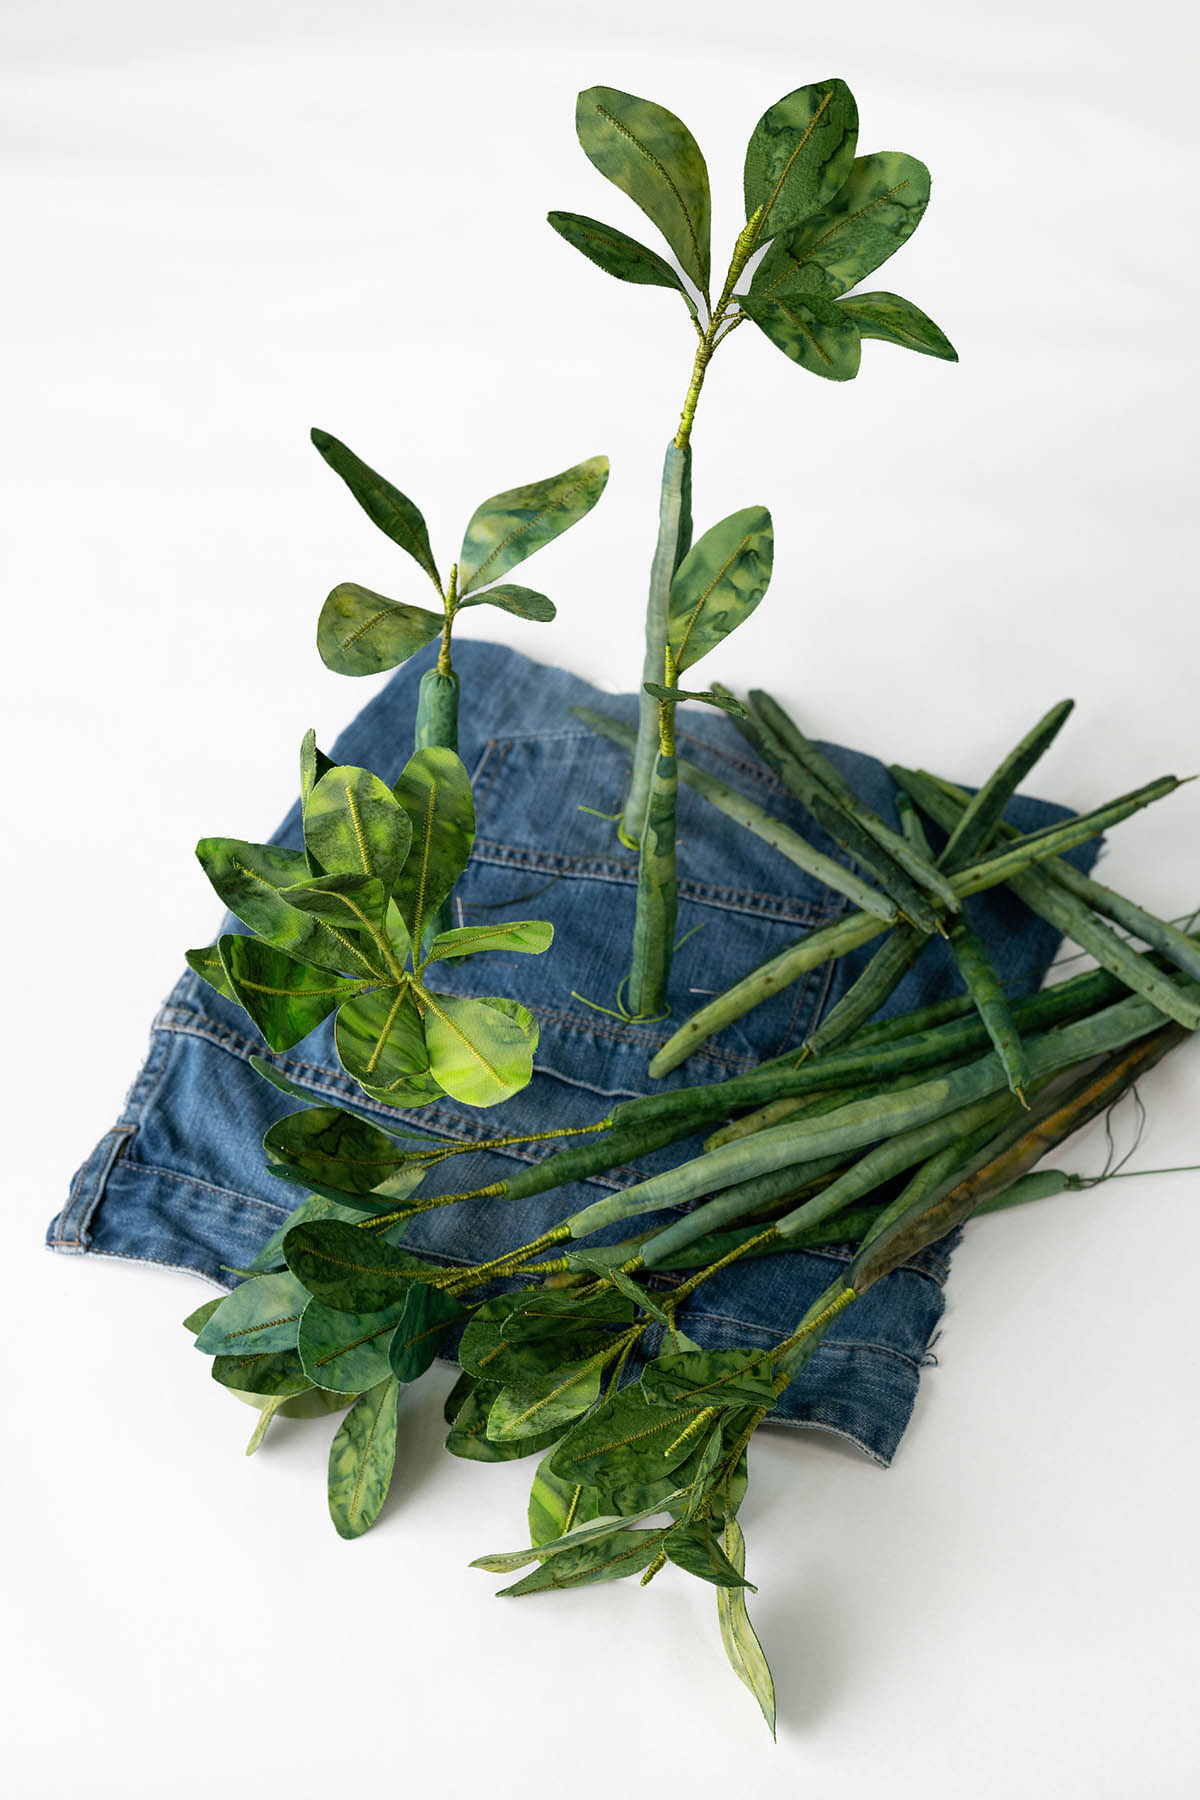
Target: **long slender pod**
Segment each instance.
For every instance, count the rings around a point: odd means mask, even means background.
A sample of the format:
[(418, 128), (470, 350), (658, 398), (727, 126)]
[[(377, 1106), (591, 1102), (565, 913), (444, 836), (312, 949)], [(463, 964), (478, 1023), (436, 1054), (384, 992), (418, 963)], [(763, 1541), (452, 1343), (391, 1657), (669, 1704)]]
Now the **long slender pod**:
[[(667, 642), (670, 592), (673, 575), (691, 543), (691, 444), (679, 447), (673, 439), (665, 454), (660, 493), (659, 528), (651, 572), (646, 619), (643, 682), (661, 683)], [(655, 760), (659, 749), (659, 703), (641, 687), (639, 695), (639, 720), (630, 783), (620, 828), (621, 839), (631, 848), (640, 845), (649, 805)]]
[(677, 777), (675, 756), (660, 750), (655, 758), (653, 776), (640, 847), (636, 914), (628, 995), (629, 1009), (634, 1017), (649, 1018), (664, 1012), (676, 930), (677, 904), (675, 852)]

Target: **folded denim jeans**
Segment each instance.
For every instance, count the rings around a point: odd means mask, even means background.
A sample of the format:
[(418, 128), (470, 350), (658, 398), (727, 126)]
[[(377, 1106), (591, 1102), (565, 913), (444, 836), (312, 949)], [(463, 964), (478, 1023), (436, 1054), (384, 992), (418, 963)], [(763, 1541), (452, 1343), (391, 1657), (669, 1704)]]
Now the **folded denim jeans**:
[[(499, 1110), (475, 1111), (446, 1098), (414, 1113), (369, 1102), (338, 1064), (330, 1021), (275, 1063), (322, 1103), (341, 1103), (460, 1142), (593, 1122), (617, 1100), (651, 1090), (646, 1063), (680, 1021), (710, 996), (802, 935), (851, 911), (847, 901), (681, 787), (678, 826), (679, 947), (671, 976), (669, 1020), (638, 1024), (618, 1016), (616, 994), (628, 967), (636, 893), (636, 861), (614, 831), (629, 769), (627, 755), (577, 722), (569, 709), (584, 704), (633, 724), (637, 699), (604, 695), (574, 676), (486, 642), (465, 642), (454, 649), (463, 692), (460, 753), (473, 782), (478, 829), (470, 864), (454, 895), (455, 925), (534, 917), (553, 921), (555, 944), (541, 957), (485, 953), (445, 969), (438, 982), (452, 992), (518, 997), (541, 1022), (532, 1082)], [(231, 1285), (227, 1268), (244, 1267), (303, 1195), (265, 1170), (263, 1132), (295, 1104), (253, 1072), (248, 1059), (265, 1048), (245, 1013), (185, 972), (153, 1022), (149, 1053), (116, 1123), (74, 1177), (67, 1204), (47, 1232), (52, 1249), (162, 1264)], [(951, 1238), (880, 1281), (839, 1321), (780, 1401), (778, 1420), (845, 1436), (882, 1464), (889, 1462), (911, 1415), (920, 1369), (941, 1314)], [(734, 1264), (704, 1283), (679, 1312), (681, 1327), (704, 1347), (766, 1346), (786, 1335), (851, 1254), (837, 1245)], [(431, 1211), (411, 1224), (404, 1243), (447, 1265), (483, 1261), (530, 1240), (573, 1209), (697, 1153), (694, 1139), (593, 1179), (516, 1203), (485, 1199)], [(719, 1033), (666, 1081), (689, 1086), (730, 1076), (803, 1041), (878, 948), (876, 944), (808, 974)], [(688, 706), (678, 714), (679, 751), (802, 832), (825, 855), (844, 856), (753, 757), (723, 714)], [(334, 761), (367, 767), (393, 782), (410, 754), (418, 683), (432, 651), (398, 671), (333, 745)], [(972, 900), (970, 912), (1011, 995), (1035, 991), (1055, 950), (1058, 935), (1001, 888)], [(960, 986), (944, 944), (932, 942), (884, 1010), (897, 1012), (947, 996)], [(483, 1186), (553, 1148), (537, 1145), (452, 1158), (442, 1192)], [(896, 824), (891, 777), (873, 757), (824, 745), (839, 771), (880, 815)], [(1006, 815), (1025, 831), (1064, 816), (1063, 809), (1020, 797)], [(298, 804), (275, 836), (278, 843), (301, 845)], [(1087, 869), (1097, 849), (1089, 843), (1071, 856)], [(230, 833), (247, 836), (246, 819), (219, 822)], [(645, 1356), (657, 1354), (656, 1331), (643, 1340)]]

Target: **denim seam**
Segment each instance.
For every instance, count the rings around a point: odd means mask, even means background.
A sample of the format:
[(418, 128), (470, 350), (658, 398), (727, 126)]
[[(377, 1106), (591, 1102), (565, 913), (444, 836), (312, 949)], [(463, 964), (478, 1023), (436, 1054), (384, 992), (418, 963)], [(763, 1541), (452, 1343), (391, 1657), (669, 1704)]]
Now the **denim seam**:
[[(124, 1145), (137, 1129), (133, 1123), (115, 1125), (101, 1140), (92, 1156), (81, 1170), (68, 1202), (60, 1217), (54, 1241), (59, 1247), (71, 1242), (85, 1249), (84, 1236), (112, 1169), (119, 1158)], [(68, 1238), (68, 1230), (77, 1212), (78, 1218), (77, 1228), (73, 1228)]]
[(181, 1171), (173, 1171), (152, 1163), (127, 1161), (125, 1166), (131, 1172), (148, 1174), (153, 1177), (193, 1187), (221, 1198), (236, 1201), (241, 1208), (248, 1206), (269, 1211), (281, 1217), (287, 1217), (295, 1208), (234, 1189), (226, 1188)]
[[(74, 1240), (82, 1245), (92, 1219), (103, 1199), (105, 1188), (114, 1168), (123, 1158), (139, 1127), (143, 1115), (152, 1102), (169, 1063), (172, 1046), (169, 1041), (163, 1046), (152, 1026), (149, 1045), (138, 1073), (126, 1094), (121, 1116), (110, 1132), (105, 1134), (92, 1157), (80, 1172), (78, 1183), (60, 1217), (56, 1240), (65, 1244), (68, 1227), (74, 1231)], [(116, 1133), (121, 1133), (110, 1154), (103, 1148)], [(84, 1182), (90, 1171), (94, 1171), (91, 1189), (85, 1193)]]

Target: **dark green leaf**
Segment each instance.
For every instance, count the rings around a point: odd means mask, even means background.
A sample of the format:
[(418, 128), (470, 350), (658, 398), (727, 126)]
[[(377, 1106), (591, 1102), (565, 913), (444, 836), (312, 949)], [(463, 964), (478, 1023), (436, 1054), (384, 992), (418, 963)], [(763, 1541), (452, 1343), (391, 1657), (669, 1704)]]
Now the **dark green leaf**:
[(281, 1159), (301, 1175), (350, 1192), (365, 1194), (405, 1167), (408, 1154), (388, 1134), (367, 1123), (357, 1115), (333, 1106), (319, 1106), (286, 1115), (270, 1127), (262, 1142), (269, 1156)]
[(309, 1300), (300, 1322), (298, 1349), (303, 1369), (312, 1383), (342, 1393), (362, 1393), (386, 1380), (390, 1374), (388, 1349), (403, 1307), (403, 1300), (375, 1311), (351, 1312), (333, 1308), (314, 1298)]
[(322, 457), (343, 479), (356, 499), (379, 529), (413, 557), (439, 588), (441, 584), (431, 551), (425, 521), (414, 503), (363, 462), (341, 442), (325, 431), (313, 427), (311, 438)]
[(670, 1560), (686, 1571), (721, 1588), (753, 1588), (730, 1561), (721, 1546), (718, 1534), (711, 1519), (706, 1518), (675, 1527), (665, 1538), (662, 1546)]
[(595, 86), (579, 94), (575, 122), (580, 143), (592, 164), (639, 206), (660, 230), (681, 265), (703, 295), (707, 296), (710, 276), (711, 201), (706, 163), (690, 131), (675, 115), (655, 103), (609, 87)]
[(796, 89), (769, 108), (754, 129), (746, 154), (744, 184), (747, 220), (761, 206), (764, 210), (757, 238), (762, 242), (828, 205), (850, 176), (857, 141), (858, 121), (855, 99), (841, 80), (832, 79)]
[(445, 1272), (383, 1241), (376, 1234), (341, 1221), (331, 1220), (295, 1225), (285, 1235), (283, 1247), (288, 1267), (305, 1288), (328, 1308), (349, 1312), (377, 1311), (401, 1302), (412, 1282), (432, 1280)]
[(681, 672), (696, 663), (754, 611), (768, 588), (773, 558), (773, 533), (771, 517), (765, 508), (755, 506), (734, 513), (703, 534), (680, 564), (670, 588), (668, 632), (677, 670)]
[(878, 339), (946, 360), (958, 361), (957, 352), (936, 324), (915, 305), (899, 296), (884, 292), (851, 294), (839, 304), (854, 320), (862, 337)]
[(314, 787), (304, 814), (305, 843), (326, 873), (378, 877), (386, 889), (394, 889), (408, 856), (413, 836), (411, 821), (386, 784), (368, 770), (341, 765), (328, 771)]
[(302, 808), (306, 803), (317, 781), (334, 766), (332, 760), (319, 749), (316, 743), (315, 731), (311, 727), (302, 740), (300, 754), (300, 793)]
[(222, 1385), (239, 1392), (268, 1397), (298, 1395), (314, 1385), (306, 1373), (296, 1350), (286, 1350), (276, 1353), (214, 1357), (211, 1367), (212, 1378)]
[(578, 1549), (563, 1551), (547, 1559), (545, 1563), (515, 1584), (499, 1591), (503, 1596), (516, 1596), (548, 1590), (582, 1586), (617, 1579), (640, 1572), (652, 1561), (663, 1540), (663, 1532), (648, 1530), (621, 1530), (587, 1543)]
[(497, 950), (515, 953), (541, 954), (550, 946), (555, 931), (549, 922), (529, 920), (486, 926), (467, 926), (453, 929), (437, 936), (430, 945), (425, 961), (434, 962), (449, 957), (457, 958), (485, 951)]
[[(724, 1587), (718, 1589), (717, 1604), (722, 1641), (731, 1666), (758, 1702), (773, 1738), (776, 1730), (776, 1704), (773, 1680), (766, 1658), (748, 1617), (744, 1589)], [(731, 1566), (739, 1575), (744, 1572), (745, 1558), (744, 1536), (735, 1518), (730, 1517), (724, 1527), (721, 1546)]]
[(499, 1442), (487, 1437), (488, 1414), (499, 1390), (498, 1384), (488, 1381), (477, 1381), (464, 1399), (456, 1414), (445, 1443), (449, 1452), (465, 1459), (496, 1463), (514, 1460), (544, 1451), (561, 1436), (558, 1429), (536, 1436)]
[(184, 1329), (195, 1336), (203, 1330), (208, 1321), (229, 1296), (221, 1294), (204, 1303), (187, 1316), (183, 1322)]
[(748, 718), (746, 708), (731, 695), (710, 691), (690, 691), (646, 681), (643, 689), (655, 698), (673, 703), (692, 701), (708, 704), (718, 708), (735, 718)]
[(214, 990), (225, 998), (236, 1001), (237, 997), (224, 970), (218, 946), (214, 945), (204, 948), (190, 949), (185, 952), (185, 959), (189, 967)]
[(413, 827), (410, 853), (395, 889), (396, 899), (415, 950), (419, 949), (424, 932), (466, 867), (475, 835), (475, 813), (470, 784), (464, 765), (453, 751), (437, 745), (417, 750), (404, 769), (392, 792)]
[(324, 969), (296, 960), (285, 951), (251, 937), (230, 934), (218, 940), (225, 971), (236, 998), (257, 1025), (272, 1050), (283, 1051), (300, 1041), (348, 998), (362, 994), (364, 983), (344, 979)]
[(640, 1377), (643, 1392), (657, 1401), (680, 1403), (694, 1398), (699, 1406), (773, 1406), (775, 1401), (771, 1359), (758, 1352), (736, 1349), (674, 1353), (660, 1356), (645, 1366)]
[(330, 1515), (341, 1538), (356, 1538), (375, 1523), (386, 1497), (394, 1466), (397, 1436), (398, 1384), (390, 1379), (359, 1395), (333, 1440), (329, 1456), (328, 1493)]
[(504, 584), (471, 595), (462, 602), (463, 608), (486, 604), (495, 606), (517, 617), (534, 622), (551, 622), (556, 616), (555, 604), (544, 594), (520, 586)]
[(446, 1092), (465, 1105), (489, 1106), (506, 1099), (528, 1084), (539, 1028), (529, 1014), (513, 1003), (507, 1006), (485, 1000), (422, 991), (425, 1039), (432, 1075)]
[(608, 457), (597, 456), (545, 479), (492, 496), (476, 510), (466, 529), (459, 564), (459, 592), (461, 596), (490, 583), (548, 543), (586, 515), (600, 498), (609, 475)]
[(574, 1289), (538, 1289), (501, 1297), (506, 1300), (517, 1300), (521, 1303), (513, 1307), (505, 1320), (504, 1335), (512, 1341), (530, 1340), (588, 1331), (607, 1326), (629, 1325), (636, 1316), (636, 1309), (624, 1295), (607, 1285), (584, 1295)]
[(615, 228), (585, 216), (553, 210), (548, 216), (548, 221), (557, 233), (607, 273), (626, 282), (674, 289), (683, 295), (694, 316), (695, 304), (675, 269), (658, 254)]
[(886, 152), (855, 159), (848, 180), (828, 205), (776, 240), (755, 273), (751, 291), (766, 298), (780, 288), (803, 287), (797, 278), (804, 272), (820, 272), (820, 290), (832, 298), (844, 294), (899, 249), (916, 228), (928, 203), (930, 182), (927, 167), (904, 153)]
[[(352, 1201), (343, 1204), (312, 1190), (300, 1206), (293, 1211), (274, 1232), (249, 1266), (252, 1274), (268, 1273), (286, 1266), (282, 1247), (284, 1238), (294, 1226), (320, 1222), (362, 1223), (363, 1208)], [(393, 1243), (404, 1230), (406, 1221), (400, 1221), (381, 1232), (371, 1232), (372, 1240)]]
[(563, 1428), (587, 1410), (599, 1396), (603, 1370), (602, 1363), (596, 1355), (582, 1361), (558, 1366), (546, 1374), (514, 1386), (503, 1386), (489, 1413), (487, 1432), (492, 1441), (505, 1441)]
[(446, 1398), (443, 1407), (443, 1416), (446, 1423), (452, 1426), (476, 1385), (475, 1378), (468, 1373), (463, 1372), (458, 1378)]
[(343, 582), (330, 591), (322, 607), (317, 625), (317, 648), (323, 664), (335, 673), (351, 676), (372, 675), (395, 668), (413, 656), (442, 632), (445, 615), (406, 603), (398, 602), (352, 582)]
[(309, 1298), (308, 1292), (289, 1272), (259, 1275), (243, 1282), (230, 1293), (213, 1313), (197, 1337), (196, 1348), (205, 1354), (234, 1356), (244, 1352), (271, 1353), (294, 1348), (297, 1342), (300, 1317)]
[(352, 939), (295, 908), (281, 897), (281, 889), (305, 882), (311, 874), (304, 852), (230, 839), (210, 838), (201, 840), (195, 851), (212, 885), (226, 906), (257, 935), (301, 960), (321, 967), (364, 976), (375, 974), (370, 957)]
[(766, 299), (752, 294), (741, 297), (743, 310), (787, 357), (823, 378), (840, 381), (852, 379), (858, 374), (861, 354), (860, 336), (856, 320), (841, 306), (818, 295), (803, 294), (788, 288)]
[(360, 994), (341, 1007), (335, 1026), (335, 1041), (339, 1058), (349, 1073), (373, 1094), (385, 1094), (398, 1104), (405, 1103), (400, 1097), (409, 1082), (422, 1079), (429, 1067), (424, 1028), (410, 987), (383, 987)]
[[(383, 932), (388, 903), (387, 893), (381, 880), (375, 876), (338, 874), (320, 876), (280, 891), (287, 903), (344, 932), (365, 934), (360, 946), (366, 955), (378, 954), (376, 941)], [(395, 923), (404, 930), (397, 914)]]
[(447, 1293), (426, 1283), (418, 1283), (409, 1288), (389, 1351), (391, 1372), (397, 1381), (407, 1384), (415, 1381), (431, 1366), (451, 1328), (462, 1320), (465, 1312), (460, 1303)]
[[(692, 1439), (679, 1440), (707, 1402), (673, 1403), (656, 1400), (638, 1387), (623, 1388), (607, 1399), (569, 1432), (551, 1462), (560, 1478), (595, 1486), (603, 1508), (624, 1514), (648, 1503), (656, 1486), (689, 1457), (696, 1447)], [(669, 1482), (666, 1492), (678, 1484)]]

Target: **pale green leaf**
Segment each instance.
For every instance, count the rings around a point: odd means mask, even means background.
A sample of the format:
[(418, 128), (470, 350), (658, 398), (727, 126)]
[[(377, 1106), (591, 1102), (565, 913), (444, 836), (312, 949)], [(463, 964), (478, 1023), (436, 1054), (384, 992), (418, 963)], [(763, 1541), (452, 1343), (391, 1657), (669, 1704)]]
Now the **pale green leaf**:
[(711, 205), (708, 174), (703, 156), (689, 129), (673, 113), (651, 101), (609, 87), (599, 86), (583, 91), (577, 100), (576, 127), (581, 147), (595, 167), (639, 206), (660, 230), (682, 268), (707, 298), (710, 278)]
[(668, 634), (677, 669), (681, 672), (695, 664), (755, 610), (769, 586), (773, 556), (773, 529), (768, 510), (756, 505), (736, 512), (705, 532), (683, 559), (672, 581), (669, 600)]
[(324, 664), (335, 673), (351, 676), (363, 676), (390, 670), (408, 660), (443, 631), (444, 614), (396, 601), (350, 581), (337, 585), (328, 595), (322, 607), (317, 626), (317, 649)]
[(529, 1014), (515, 1003), (438, 994), (423, 990), (425, 1039), (432, 1074), (442, 1088), (456, 1100), (469, 1105), (490, 1106), (510, 1097), (529, 1082), (539, 1029)]
[(543, 480), (497, 494), (483, 503), (472, 516), (464, 537), (459, 564), (459, 594), (463, 595), (491, 583), (584, 517), (600, 498), (609, 476), (608, 457), (597, 456)]
[(398, 1384), (390, 1378), (358, 1396), (335, 1436), (329, 1453), (328, 1496), (330, 1515), (340, 1536), (349, 1540), (362, 1534), (376, 1521), (388, 1491), (394, 1467), (397, 1440)]

